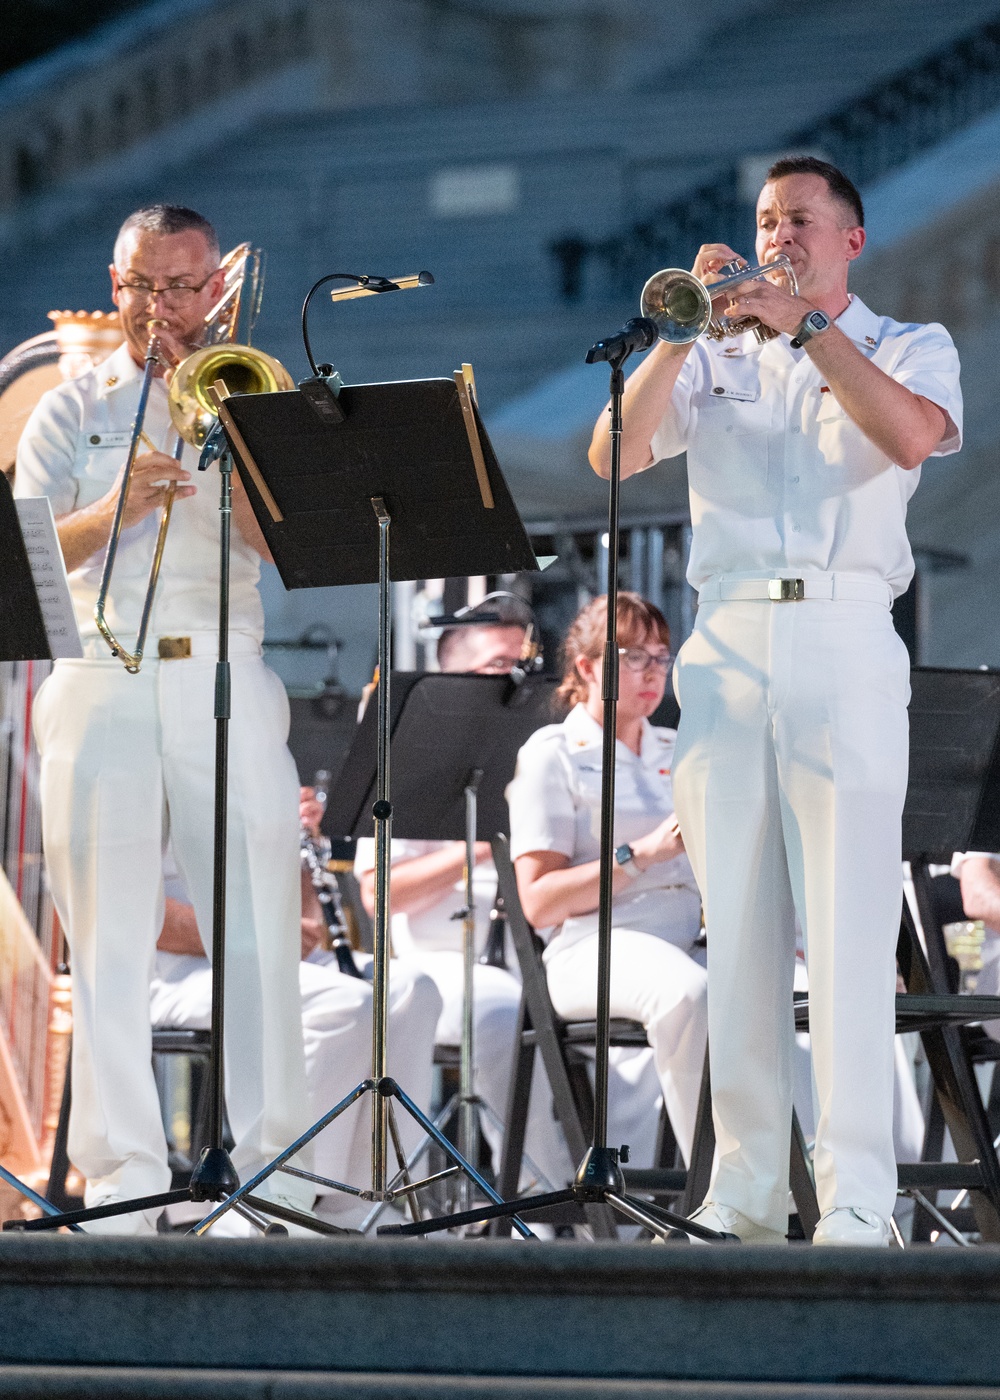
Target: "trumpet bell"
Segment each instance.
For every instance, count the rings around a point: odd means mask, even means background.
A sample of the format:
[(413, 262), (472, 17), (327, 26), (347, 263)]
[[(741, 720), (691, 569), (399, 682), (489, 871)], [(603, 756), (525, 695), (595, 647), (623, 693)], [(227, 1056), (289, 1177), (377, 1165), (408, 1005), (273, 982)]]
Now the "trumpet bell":
[(183, 360), (172, 375), (168, 396), (170, 415), (176, 431), (188, 443), (200, 448), (217, 422), (217, 414), (208, 393), (209, 387), (219, 379), (223, 380), (232, 394), (252, 394), (293, 390), (295, 386), (290, 374), (278, 360), (253, 347), (222, 343), (203, 347)]
[(759, 344), (764, 344), (778, 333), (753, 316), (731, 317), (713, 311), (713, 302), (725, 298), (745, 283), (778, 275), (782, 277), (793, 296), (798, 294), (797, 280), (791, 262), (785, 254), (779, 254), (771, 262), (753, 267), (733, 262), (722, 268), (720, 279), (707, 285), (684, 269), (674, 268), (658, 271), (645, 283), (641, 298), (641, 312), (657, 325), (659, 338), (674, 344), (688, 344), (707, 332), (710, 338), (718, 340), (752, 330)]
[(641, 295), (641, 314), (652, 320), (657, 327), (659, 338), (674, 344), (687, 344), (697, 339), (707, 328), (712, 318), (712, 302), (704, 284), (685, 269), (672, 268), (659, 271), (646, 282)]

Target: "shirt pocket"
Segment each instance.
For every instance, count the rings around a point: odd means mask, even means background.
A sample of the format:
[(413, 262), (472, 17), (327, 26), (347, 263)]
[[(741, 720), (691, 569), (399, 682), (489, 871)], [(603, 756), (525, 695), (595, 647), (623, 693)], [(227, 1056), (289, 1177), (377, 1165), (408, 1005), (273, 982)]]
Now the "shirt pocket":
[(824, 479), (816, 484), (822, 488), (822, 494), (847, 489), (856, 475), (860, 461), (866, 454), (858, 452), (860, 431), (831, 391), (820, 393), (812, 430), (820, 458), (834, 474), (824, 473)]
[[(753, 375), (747, 373), (719, 379), (704, 392), (699, 403), (696, 430), (689, 443), (688, 456), (689, 481), (693, 489), (706, 501), (715, 502), (729, 510), (745, 508), (757, 511), (768, 484), (769, 442), (772, 423), (772, 403), (762, 398), (755, 366)], [(724, 366), (735, 371), (737, 365)]]
[(85, 505), (105, 495), (115, 481), (128, 456), (130, 433), (115, 432), (95, 430), (82, 433), (78, 444), (73, 473), (79, 484), (78, 493), (78, 505)]

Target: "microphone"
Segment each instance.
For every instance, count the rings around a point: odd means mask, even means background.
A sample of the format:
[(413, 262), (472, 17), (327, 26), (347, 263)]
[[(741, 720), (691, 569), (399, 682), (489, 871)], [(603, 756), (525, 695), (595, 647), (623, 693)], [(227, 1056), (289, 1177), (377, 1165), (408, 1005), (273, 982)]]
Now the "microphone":
[(421, 271), (419, 273), (391, 279), (379, 276), (362, 275), (356, 278), (354, 284), (343, 288), (336, 288), (328, 294), (334, 303), (344, 300), (425, 286), (434, 284), (435, 279), (429, 271)]
[(587, 353), (586, 363), (591, 364), (604, 361), (621, 362), (631, 353), (645, 351), (655, 344), (658, 337), (657, 325), (648, 317), (637, 317), (629, 320), (619, 332), (612, 336), (595, 344)]

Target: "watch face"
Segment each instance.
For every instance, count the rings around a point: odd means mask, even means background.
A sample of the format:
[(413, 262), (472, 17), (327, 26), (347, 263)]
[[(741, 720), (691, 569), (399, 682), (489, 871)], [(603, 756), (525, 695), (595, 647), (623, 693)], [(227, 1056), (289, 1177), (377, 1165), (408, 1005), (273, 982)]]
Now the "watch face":
[(814, 330), (819, 331), (824, 330), (829, 324), (829, 318), (821, 311), (814, 311), (808, 318), (808, 323)]
[(629, 863), (633, 858), (633, 852), (629, 844), (623, 844), (616, 849), (615, 854), (615, 858), (618, 864), (623, 865)]

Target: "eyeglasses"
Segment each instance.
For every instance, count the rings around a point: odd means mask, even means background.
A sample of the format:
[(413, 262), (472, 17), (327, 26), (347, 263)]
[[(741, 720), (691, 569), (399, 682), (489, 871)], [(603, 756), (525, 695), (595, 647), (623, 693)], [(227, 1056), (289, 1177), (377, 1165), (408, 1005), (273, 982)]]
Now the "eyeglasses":
[(476, 668), (478, 673), (499, 674), (507, 674), (513, 666), (518, 664), (520, 657), (515, 658), (508, 655), (497, 655), (487, 659)]
[(153, 287), (141, 282), (118, 282), (119, 290), (126, 293), (137, 303), (148, 302), (157, 296), (161, 297), (165, 305), (178, 310), (190, 305), (193, 299), (215, 275), (214, 271), (200, 284), (193, 286), (182, 284), (176, 284), (163, 288)]
[(673, 658), (669, 652), (654, 654), (641, 647), (632, 647), (628, 648), (619, 648), (619, 654), (626, 668), (633, 673), (641, 673), (651, 666), (660, 670), (666, 675), (670, 668)]

